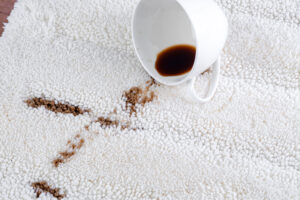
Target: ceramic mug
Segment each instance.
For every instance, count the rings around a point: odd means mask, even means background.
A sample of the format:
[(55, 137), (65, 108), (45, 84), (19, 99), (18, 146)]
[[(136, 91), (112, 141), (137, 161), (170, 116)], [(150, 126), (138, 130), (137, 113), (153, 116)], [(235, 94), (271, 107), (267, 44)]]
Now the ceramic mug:
[[(209, 101), (213, 96), (217, 87), (220, 68), (220, 61), (219, 56), (227, 38), (228, 24), (227, 20), (223, 12), (213, 0), (141, 0), (135, 9), (132, 24), (133, 43), (138, 57), (144, 68), (154, 79), (163, 84), (168, 85), (178, 85), (187, 82), (188, 88), (187, 94), (195, 100), (202, 103)], [(196, 53), (193, 67), (190, 72), (183, 75), (175, 76), (162, 76), (155, 70), (155, 64), (158, 53), (167, 48), (179, 44), (186, 44), (196, 46)], [(205, 96), (201, 97), (197, 95), (194, 89), (194, 84), (196, 77), (209, 68), (212, 66), (212, 76), (208, 90)]]

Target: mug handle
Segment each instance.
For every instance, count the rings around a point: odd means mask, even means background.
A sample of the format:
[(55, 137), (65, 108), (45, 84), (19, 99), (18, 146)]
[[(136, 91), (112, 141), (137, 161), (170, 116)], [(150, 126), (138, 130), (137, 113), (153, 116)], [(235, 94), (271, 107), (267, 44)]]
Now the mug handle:
[(187, 82), (188, 86), (188, 95), (195, 101), (199, 103), (205, 103), (209, 101), (214, 95), (218, 84), (220, 71), (220, 57), (213, 63), (212, 67), (213, 73), (210, 83), (209, 88), (207, 94), (203, 97), (199, 97), (196, 93), (194, 86), (194, 85), (196, 78), (197, 77), (195, 77)]

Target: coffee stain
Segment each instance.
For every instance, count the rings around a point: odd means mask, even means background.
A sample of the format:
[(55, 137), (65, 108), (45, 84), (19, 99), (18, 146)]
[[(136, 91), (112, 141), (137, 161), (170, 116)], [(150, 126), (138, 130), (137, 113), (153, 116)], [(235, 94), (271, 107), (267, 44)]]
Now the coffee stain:
[(102, 128), (113, 127), (118, 127), (120, 123), (119, 120), (111, 120), (110, 118), (100, 117), (94, 122), (98, 122)]
[(146, 104), (153, 101), (156, 97), (157, 98), (156, 94), (152, 91), (150, 89), (152, 86), (156, 84), (155, 80), (153, 79), (150, 80), (145, 83), (147, 84), (145, 88), (141, 87), (133, 87), (123, 93), (123, 97), (125, 100), (125, 109), (127, 112), (128, 110), (131, 117), (133, 115), (131, 114), (136, 114), (138, 105), (144, 106)]
[(122, 131), (126, 129), (127, 130), (135, 130), (133, 131), (139, 130), (143, 130), (143, 128), (133, 128), (131, 127), (130, 122), (121, 122), (118, 120), (113, 120), (108, 117), (99, 117), (98, 119), (93, 122), (98, 123), (99, 123), (101, 128), (105, 128), (116, 127), (114, 128), (120, 127), (121, 132)]
[(89, 131), (89, 125), (85, 125), (84, 128), (86, 131)]
[(53, 166), (57, 168), (58, 167), (62, 164), (66, 162), (77, 153), (79, 149), (81, 149), (85, 142), (84, 138), (79, 134), (77, 134), (73, 139), (68, 141), (66, 147), (67, 145), (67, 149), (65, 151), (59, 152), (59, 156), (52, 161)]
[[(153, 78), (146, 82), (146, 87), (133, 87), (129, 90), (124, 92), (122, 97), (125, 98), (126, 105), (125, 109), (130, 112), (130, 116), (137, 113), (137, 106), (139, 105), (143, 106), (146, 104), (151, 102), (157, 97), (154, 92), (149, 89), (155, 85), (159, 85)], [(80, 134), (76, 134), (72, 139), (67, 141), (67, 148), (65, 151), (59, 152), (57, 157), (52, 161), (53, 166), (56, 168), (63, 164), (67, 162), (81, 149), (85, 142), (85, 140)], [(92, 121), (87, 125), (84, 126), (84, 130), (89, 131), (92, 124), (95, 123), (99, 123), (101, 128), (106, 129), (104, 128), (116, 127), (114, 128), (120, 127), (120, 131), (127, 130), (134, 130), (132, 131), (140, 130), (144, 130), (144, 128), (131, 127), (130, 122), (122, 122), (119, 120), (108, 117), (99, 116), (96, 120)], [(108, 115), (111, 116), (117, 115), (117, 108), (114, 108), (112, 112)], [(32, 106), (32, 102), (28, 102), (29, 106), (31, 107), (35, 106), (39, 107), (39, 103), (37, 106), (35, 102)], [(91, 137), (86, 137), (92, 141)], [(85, 112), (91, 112), (89, 110)], [(91, 136), (94, 137), (96, 136)]]
[(158, 85), (156, 86), (160, 86), (160, 84), (156, 81), (155, 80), (155, 79), (151, 77), (150, 80), (146, 81), (146, 89), (148, 89), (149, 90), (151, 86)]
[(51, 195), (59, 200), (64, 199), (62, 198), (66, 197), (66, 194), (60, 194), (60, 190), (62, 189), (58, 188), (51, 188), (47, 182), (45, 181), (38, 181), (40, 182), (35, 182), (30, 185), (33, 187), (33, 188), (36, 194), (36, 198), (40, 198), (38, 197), (42, 194), (40, 193), (47, 193), (51, 194)]
[(38, 108), (43, 106), (46, 109), (53, 112), (58, 113), (68, 114), (72, 114), (75, 116), (81, 115), (85, 113), (89, 113), (91, 111), (88, 109), (83, 109), (78, 106), (70, 105), (72, 104), (58, 102), (54, 100), (48, 100), (44, 98), (38, 97), (33, 97), (35, 98), (27, 99), (25, 102), (28, 106), (34, 108)]

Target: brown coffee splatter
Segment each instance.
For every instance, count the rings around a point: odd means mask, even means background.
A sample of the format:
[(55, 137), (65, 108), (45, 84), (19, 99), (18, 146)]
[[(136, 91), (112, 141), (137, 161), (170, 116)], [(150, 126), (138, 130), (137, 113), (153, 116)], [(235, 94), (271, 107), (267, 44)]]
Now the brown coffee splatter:
[(85, 141), (83, 138), (79, 141), (79, 144), (77, 145), (77, 149), (80, 149), (83, 145)]
[(93, 122), (98, 123), (99, 123), (101, 127), (101, 128), (114, 127), (120, 127), (121, 130), (126, 130), (124, 129), (131, 130), (136, 130), (139, 128), (132, 128), (131, 129), (130, 124), (129, 122), (122, 124), (121, 123), (119, 120), (113, 120), (107, 117), (108, 118), (103, 117), (99, 117), (96, 121)]
[(85, 141), (83, 138), (81, 138), (80, 134), (77, 134), (73, 139), (73, 143), (70, 139), (67, 143), (67, 149), (65, 151), (61, 152), (59, 152), (59, 156), (52, 161), (52, 164), (57, 168), (60, 164), (64, 163), (68, 160), (75, 155), (78, 150), (81, 149)]
[[(159, 85), (153, 78), (146, 82), (146, 87), (133, 87), (129, 90), (124, 92), (123, 97), (125, 100), (126, 105), (125, 109), (130, 112), (130, 117), (134, 112), (136, 115), (137, 109), (137, 105), (143, 106), (148, 103), (154, 100), (156, 97), (155, 93), (149, 89), (154, 85)], [(67, 141), (67, 150), (58, 153), (58, 157), (52, 161), (53, 166), (57, 168), (59, 165), (64, 163), (71, 159), (83, 145), (85, 141), (83, 137), (82, 138), (80, 134), (76, 134), (72, 140)], [(91, 124), (96, 123), (100, 124), (101, 128), (114, 127), (120, 127), (121, 130), (134, 130), (132, 131), (140, 130), (144, 130), (144, 128), (135, 128), (130, 126), (130, 122), (120, 122), (120, 120), (114, 120), (109, 117), (105, 117), (101, 116), (96, 119), (95, 121), (91, 121), (89, 124), (84, 126), (85, 131), (90, 131)], [(35, 100), (32, 100), (27, 102), (28, 105), (32, 107), (38, 107), (42, 105), (36, 105)], [(109, 115), (117, 115), (117, 110), (115, 107)], [(90, 112), (88, 109), (86, 112)], [(32, 105), (32, 101), (34, 102)]]
[(42, 106), (46, 108), (46, 109), (56, 113), (71, 114), (72, 114), (75, 116), (90, 112), (91, 111), (87, 109), (83, 109), (78, 106), (76, 106), (66, 103), (68, 104), (66, 104), (59, 102), (55, 103), (57, 102), (54, 100), (48, 100), (44, 98), (40, 98), (37, 97), (26, 100), (25, 102), (28, 106), (33, 108), (37, 108)]
[(153, 79), (150, 80), (146, 82), (147, 85), (144, 90), (142, 87), (133, 87), (127, 91), (124, 92), (123, 97), (125, 100), (125, 109), (129, 111), (130, 113), (130, 117), (134, 112), (136, 115), (137, 109), (137, 105), (139, 105), (143, 106), (147, 103), (152, 102), (156, 97), (155, 93), (152, 91), (150, 91), (150, 87), (156, 84), (155, 80)]
[(158, 85), (159, 87), (160, 84), (156, 82), (154, 78), (150, 77), (152, 78), (145, 83), (147, 84), (146, 89), (148, 89), (149, 90), (151, 86), (156, 85)]
[(120, 122), (117, 120), (112, 120), (109, 118), (99, 117), (95, 122), (101, 123), (100, 124), (100, 125), (102, 128), (111, 127), (113, 126), (116, 127), (118, 126)]
[(139, 103), (144, 106), (145, 104), (153, 101), (156, 97), (155, 93), (152, 91), (150, 91), (149, 96), (145, 96), (141, 99)]
[(46, 181), (42, 181), (38, 182), (35, 182), (30, 185), (33, 187), (36, 194), (36, 198), (40, 198), (39, 197), (42, 192), (51, 194), (51, 195), (59, 200), (60, 200), (65, 197), (66, 197), (66, 194), (60, 194), (60, 188), (51, 188)]
[(75, 153), (75, 151), (70, 152), (64, 151), (66, 152), (60, 152), (59, 154), (65, 159), (72, 157)]
[(136, 113), (136, 104), (138, 104), (140, 97), (141, 99), (142, 89), (138, 87), (134, 87), (132, 88), (128, 91), (125, 92), (124, 95), (126, 102), (126, 104), (125, 109), (130, 111), (130, 115), (133, 115), (131, 114)]
[(129, 129), (134, 130), (136, 130), (136, 128), (130, 128), (130, 125), (128, 124), (124, 125), (122, 125), (121, 128), (121, 130)]
[(56, 159), (52, 161), (53, 164), (56, 168), (61, 164), (65, 162), (66, 161), (60, 158), (56, 158)]

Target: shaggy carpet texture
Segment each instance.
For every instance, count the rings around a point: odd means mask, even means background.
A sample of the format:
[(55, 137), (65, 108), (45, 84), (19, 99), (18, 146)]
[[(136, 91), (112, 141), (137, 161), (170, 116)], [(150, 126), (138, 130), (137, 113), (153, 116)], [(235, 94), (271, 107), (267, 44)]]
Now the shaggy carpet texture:
[[(131, 19), (137, 0), (18, 0), (9, 19), (0, 42), (0, 199), (205, 199), (270, 199), (275, 200), (300, 199), (300, 2), (296, 0), (269, 0), (263, 1), (217, 0), (218, 4), (225, 10), (230, 26), (229, 37), (222, 53), (220, 84), (212, 101), (203, 105), (187, 101), (180, 91), (184, 90), (184, 86), (169, 87), (155, 83), (143, 69), (134, 52), (131, 37)], [(198, 92), (207, 84), (210, 75), (208, 71), (197, 79)]]

